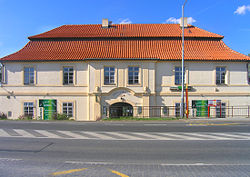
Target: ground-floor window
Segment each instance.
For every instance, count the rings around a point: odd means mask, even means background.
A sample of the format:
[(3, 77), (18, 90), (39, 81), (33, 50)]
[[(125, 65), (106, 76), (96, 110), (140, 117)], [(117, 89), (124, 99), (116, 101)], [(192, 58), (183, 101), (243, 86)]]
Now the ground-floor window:
[[(175, 103), (175, 117), (181, 117), (181, 103)], [(185, 114), (186, 104), (186, 103), (184, 103), (184, 112)]]
[(221, 104), (216, 106), (216, 117), (225, 118), (226, 116), (226, 103), (224, 103), (222, 102)]
[(32, 102), (24, 102), (24, 115), (27, 116), (32, 116), (33, 118), (34, 112), (34, 103)]
[(67, 115), (69, 117), (73, 117), (73, 103), (71, 102), (64, 102), (63, 105), (63, 114)]
[(181, 108), (180, 103), (175, 103), (175, 115), (176, 117), (180, 117), (180, 110)]

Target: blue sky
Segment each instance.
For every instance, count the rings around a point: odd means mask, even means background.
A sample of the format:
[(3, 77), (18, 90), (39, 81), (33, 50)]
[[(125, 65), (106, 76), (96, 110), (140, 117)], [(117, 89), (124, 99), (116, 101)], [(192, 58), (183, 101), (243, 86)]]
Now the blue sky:
[[(103, 17), (107, 18), (117, 24), (120, 23), (173, 23), (177, 22), (181, 15), (181, 7), (185, 0), (156, 0), (152, 1), (146, 0), (0, 0), (0, 57), (10, 54), (21, 49), (28, 41), (27, 37), (33, 35), (38, 34), (65, 24), (100, 24)], [(188, 17), (191, 23), (196, 26), (212, 32), (220, 34), (225, 36), (224, 41), (230, 48), (246, 55), (250, 53), (250, 0), (188, 0), (185, 9), (185, 16)]]

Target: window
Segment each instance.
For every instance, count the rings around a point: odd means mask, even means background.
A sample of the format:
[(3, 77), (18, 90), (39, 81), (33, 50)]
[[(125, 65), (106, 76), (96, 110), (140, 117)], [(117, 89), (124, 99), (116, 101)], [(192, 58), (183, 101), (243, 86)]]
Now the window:
[(247, 64), (248, 75), (247, 80), (248, 78), (248, 84), (250, 84), (250, 63)]
[(29, 85), (34, 84), (34, 68), (32, 67), (25, 67), (24, 70), (24, 85)]
[(63, 85), (68, 85), (73, 84), (74, 72), (73, 67), (64, 67), (63, 70)]
[(24, 102), (24, 115), (27, 116), (32, 116), (33, 118), (34, 112), (34, 103), (32, 102)]
[(218, 85), (225, 84), (225, 82), (226, 68), (224, 67), (216, 67), (216, 84)]
[(0, 83), (2, 83), (3, 79), (3, 67), (0, 62)]
[(113, 67), (104, 67), (104, 83), (105, 85), (114, 84), (115, 82), (115, 68)]
[(71, 102), (64, 102), (63, 105), (63, 114), (67, 115), (69, 117), (73, 117), (73, 103)]
[(220, 103), (216, 105), (216, 117), (223, 118), (227, 117), (226, 116), (226, 103), (220, 102)]
[(139, 67), (128, 67), (128, 83), (131, 84), (138, 84), (139, 82)]
[(180, 110), (181, 108), (180, 103), (175, 103), (175, 115), (176, 117), (180, 117)]
[(169, 107), (165, 106), (164, 106), (162, 111), (163, 113), (163, 115), (168, 116), (169, 114)]
[[(175, 85), (181, 85), (182, 83), (182, 67), (175, 67)], [(184, 84), (185, 82), (185, 67), (184, 69)]]
[[(175, 116), (177, 117), (181, 117), (181, 103), (175, 103)], [(184, 103), (184, 113), (186, 108), (186, 103)]]
[(0, 85), (3, 83), (5, 83), (5, 66), (0, 63)]

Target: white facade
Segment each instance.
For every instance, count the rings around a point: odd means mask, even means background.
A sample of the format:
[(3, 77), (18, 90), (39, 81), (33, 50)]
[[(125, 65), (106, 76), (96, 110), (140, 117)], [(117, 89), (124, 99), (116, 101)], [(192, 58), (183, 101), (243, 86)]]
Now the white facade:
[[(24, 102), (34, 102), (34, 117), (39, 117), (39, 99), (53, 99), (57, 100), (57, 112), (63, 113), (62, 103), (69, 102), (73, 103), (73, 116), (76, 121), (95, 121), (106, 116), (103, 109), (115, 103), (123, 102), (128, 103), (134, 107), (153, 106), (173, 106), (181, 101), (181, 92), (169, 89), (175, 86), (175, 68), (182, 64), (178, 61), (158, 61), (114, 60), (110, 61), (102, 60), (100, 61), (90, 60), (78, 62), (66, 62), (62, 61), (54, 62), (4, 62), (5, 71), (4, 78), (5, 82), (0, 86), (0, 112), (9, 113), (8, 118), (15, 119), (24, 114)], [(247, 62), (229, 62), (193, 61), (185, 62), (185, 80), (187, 84), (193, 88), (189, 93), (189, 106), (193, 100), (220, 100), (228, 106), (250, 105), (250, 89), (248, 79)], [(128, 84), (128, 67), (135, 66), (139, 67), (139, 80), (138, 84)], [(73, 67), (73, 85), (63, 85), (63, 68), (68, 66)], [(115, 67), (114, 83), (110, 85), (104, 84), (104, 67)], [(34, 84), (28, 85), (24, 85), (24, 68), (29, 67), (34, 68)], [(226, 69), (225, 84), (220, 85), (216, 84), (216, 67), (222, 67)], [(138, 109), (134, 109), (133, 115), (140, 116)], [(147, 116), (151, 114), (148, 110), (142, 113)]]

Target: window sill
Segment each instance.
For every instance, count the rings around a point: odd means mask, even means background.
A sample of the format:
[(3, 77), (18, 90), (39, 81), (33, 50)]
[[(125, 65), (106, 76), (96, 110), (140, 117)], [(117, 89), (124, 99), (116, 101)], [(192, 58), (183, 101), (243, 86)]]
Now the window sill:
[(217, 87), (228, 87), (228, 84), (216, 84)]
[(31, 86), (37, 86), (34, 84), (23, 84), (23, 86), (28, 86), (26, 87)]
[(72, 84), (63, 84), (63, 86), (74, 87), (76, 85)]
[(137, 87), (142, 85), (140, 84), (127, 84), (127, 86), (131, 86), (134, 87), (132, 86)]
[(103, 84), (102, 87), (116, 87), (118, 85), (115, 83), (113, 84)]

